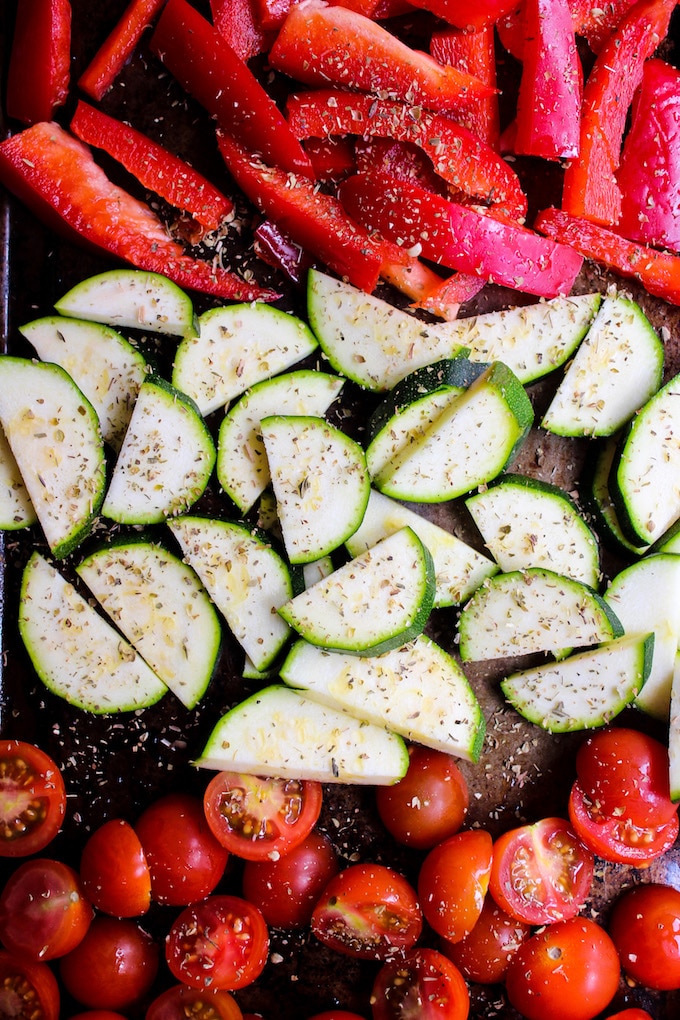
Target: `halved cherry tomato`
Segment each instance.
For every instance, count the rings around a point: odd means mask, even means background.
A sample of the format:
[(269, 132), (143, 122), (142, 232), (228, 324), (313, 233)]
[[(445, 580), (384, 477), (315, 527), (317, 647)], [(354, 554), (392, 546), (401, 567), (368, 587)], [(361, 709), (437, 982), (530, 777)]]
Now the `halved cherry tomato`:
[(278, 860), (270, 861), (247, 861), (244, 867), (242, 883), (245, 898), (259, 907), (268, 925), (286, 928), (299, 928), (309, 923), (316, 902), (330, 880), (339, 870), (339, 862), (333, 846), (324, 835), (313, 831), (296, 847)]
[(109, 1010), (87, 1010), (71, 1017), (70, 1020), (126, 1020), (123, 1014)]
[(614, 905), (610, 916), (608, 928), (627, 977), (633, 981), (658, 990), (668, 990), (680, 988), (680, 891), (665, 885), (651, 883), (635, 887), (623, 893)]
[(59, 1020), (60, 1006), (60, 996), (58, 983), (50, 967), (46, 963), (33, 962), (0, 949), (0, 1016), (20, 1020), (28, 1020), (39, 1015), (40, 1020)]
[(65, 813), (66, 795), (63, 778), (53, 759), (33, 744), (15, 740), (0, 741), (0, 857), (20, 857), (39, 852), (56, 836), (62, 825)]
[(443, 940), (441, 950), (459, 969), (466, 979), (482, 984), (492, 984), (503, 980), (511, 960), (522, 944), (531, 934), (531, 926), (512, 917), (496, 903), (491, 896), (487, 895), (479, 918), (468, 935), (454, 944)]
[(139, 838), (130, 824), (122, 819), (110, 819), (93, 832), (84, 846), (80, 863), (80, 874), (85, 892), (95, 907), (105, 913), (118, 917), (134, 917), (147, 913), (151, 900), (151, 879), (149, 869)]
[(374, 982), (371, 998), (373, 1020), (433, 1020), (444, 1017), (448, 1020), (467, 1020), (470, 1004), (469, 993), (463, 976), (453, 963), (435, 949), (421, 948), (411, 952), (403, 959), (391, 961), (383, 965)]
[(644, 867), (662, 855), (674, 845), (679, 831), (678, 816), (674, 816), (665, 824), (658, 826), (640, 826), (627, 819), (596, 813), (576, 781), (572, 787), (569, 799), (569, 816), (575, 831), (582, 841), (597, 855), (608, 861), (627, 864), (638, 867)]
[(145, 1015), (145, 1020), (199, 1020), (242, 1020), (242, 1013), (236, 1001), (228, 991), (218, 989), (192, 988), (184, 984), (178, 984), (166, 990), (153, 1000)]
[(23, 863), (9, 877), (0, 895), (0, 939), (7, 950), (37, 961), (55, 959), (71, 951), (84, 938), (93, 917), (93, 910), (85, 895), (81, 882), (76, 872), (66, 864), (50, 859), (34, 858)]
[(438, 934), (452, 942), (460, 940), (471, 932), (481, 913), (488, 888), (491, 869), (493, 842), (489, 833), (480, 829), (461, 832), (446, 840), (430, 851), (421, 866), (418, 881), (418, 893), (425, 919)]
[(204, 810), (209, 827), (217, 840), (232, 853), (248, 860), (276, 860), (299, 844), (310, 832), (318, 819), (322, 804), (322, 785), (316, 782), (259, 777), (231, 772), (220, 772), (211, 780), (204, 794)]
[(393, 869), (377, 864), (366, 863), (353, 865), (343, 870), (328, 883), (313, 912), (311, 923), (312, 932), (323, 943), (341, 953), (365, 959), (386, 960), (402, 954), (414, 946), (422, 931), (422, 913), (414, 890), (405, 878)]
[(99, 915), (93, 920), (86, 935), (76, 948), (60, 959), (59, 966), (61, 979), (68, 992), (85, 1006), (114, 1010), (125, 1009), (149, 990), (157, 975), (159, 955), (158, 947), (150, 936), (133, 921)]
[(493, 859), (490, 878), (490, 892), (498, 904), (513, 917), (532, 925), (541, 925), (573, 917), (581, 910), (592, 886), (594, 866), (593, 854), (574, 833), (568, 822), (560, 818), (546, 818), (534, 824), (518, 827), (503, 834), (494, 842)]
[(342, 1010), (329, 1010), (311, 1017), (307, 1020), (364, 1020), (364, 1018), (355, 1013)]
[(238, 897), (226, 895), (216, 895), (189, 906), (175, 919), (166, 940), (166, 959), (171, 972), (176, 979), (194, 988), (233, 990), (247, 986), (259, 976), (266, 962), (269, 942), (266, 923), (257, 907)]

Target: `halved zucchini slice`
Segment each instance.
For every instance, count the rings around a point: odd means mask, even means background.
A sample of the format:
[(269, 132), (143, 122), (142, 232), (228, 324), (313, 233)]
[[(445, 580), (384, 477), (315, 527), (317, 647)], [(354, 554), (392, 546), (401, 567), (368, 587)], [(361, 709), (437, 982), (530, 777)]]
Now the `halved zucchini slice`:
[(29, 527), (37, 522), (37, 517), (17, 463), (2, 429), (0, 429), (0, 530), (14, 531)]

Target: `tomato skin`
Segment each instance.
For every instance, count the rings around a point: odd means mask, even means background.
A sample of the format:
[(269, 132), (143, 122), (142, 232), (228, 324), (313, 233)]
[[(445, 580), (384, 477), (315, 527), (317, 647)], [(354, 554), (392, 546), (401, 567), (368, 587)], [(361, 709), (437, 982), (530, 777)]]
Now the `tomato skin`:
[(259, 976), (266, 963), (269, 945), (267, 926), (258, 908), (240, 897), (225, 895), (215, 895), (186, 907), (175, 920), (166, 939), (166, 958), (170, 971), (177, 980), (197, 989), (213, 988), (231, 991), (247, 986)]
[(70, 1020), (126, 1020), (123, 1014), (109, 1010), (87, 1010), (71, 1017)]
[(531, 934), (531, 926), (512, 917), (497, 904), (491, 896), (487, 895), (479, 918), (469, 934), (455, 944), (442, 940), (441, 950), (458, 968), (466, 979), (482, 984), (500, 983), (504, 978), (512, 958), (522, 944)]
[(654, 1020), (646, 1010), (635, 1007), (629, 1008), (611, 1015), (607, 1020)]
[(422, 914), (415, 891), (404, 877), (392, 869), (379, 864), (365, 863), (350, 866), (332, 878), (325, 888), (312, 914), (311, 930), (320, 941), (338, 952), (359, 958), (386, 961), (411, 949), (419, 938), (422, 928)]
[(623, 893), (615, 903), (610, 916), (608, 929), (618, 952), (622, 967), (629, 979), (651, 988), (664, 991), (680, 988), (680, 891), (665, 885), (651, 883), (637, 886)]
[(163, 796), (146, 808), (134, 827), (141, 844), (150, 871), (152, 899), (158, 903), (175, 906), (185, 906), (209, 895), (221, 879), (228, 859), (228, 852), (216, 839), (208, 826), (200, 799), (189, 794), (175, 793)]
[(455, 835), (431, 850), (421, 865), (418, 881), (418, 894), (424, 917), (437, 934), (452, 942), (457, 942), (471, 932), (481, 913), (488, 888), (492, 861), (493, 842), (489, 833), (483, 830), (468, 830)]
[(385, 827), (398, 842), (416, 849), (429, 849), (458, 832), (462, 827), (469, 805), (469, 795), (466, 781), (454, 758), (442, 752), (417, 745), (409, 749), (410, 760), (408, 770), (404, 778), (394, 785), (377, 787), (376, 800), (378, 811)]
[(212, 989), (195, 989), (183, 984), (178, 984), (169, 988), (152, 1001), (145, 1015), (145, 1020), (185, 1020), (189, 1017), (199, 1020), (203, 1017), (213, 1020), (242, 1020), (242, 1013), (236, 1001), (230, 993), (224, 990)]
[(216, 839), (232, 853), (247, 860), (275, 860), (295, 847), (308, 835), (318, 820), (322, 804), (322, 787), (320, 782), (263, 778), (231, 772), (220, 772), (211, 780), (204, 794), (204, 810), (208, 824)]
[(0, 857), (19, 857), (37, 853), (44, 849), (59, 832), (65, 815), (66, 793), (62, 775), (52, 758), (35, 745), (17, 740), (2, 740), (0, 744), (0, 823)]
[(315, 905), (329, 881), (339, 870), (338, 858), (329, 840), (320, 833), (312, 831), (300, 844), (276, 861), (246, 861), (243, 872), (242, 887), (245, 898), (256, 905), (261, 911), (268, 925), (285, 928), (301, 928), (309, 923)]
[(112, 819), (95, 830), (85, 844), (81, 857), (79, 870), (84, 889), (90, 900), (98, 910), (116, 917), (134, 917), (142, 915), (149, 910), (151, 899), (151, 877), (140, 840), (131, 825), (122, 819)]
[(470, 1005), (469, 994), (464, 978), (452, 962), (436, 950), (420, 948), (411, 952), (402, 960), (394, 960), (383, 965), (374, 982), (371, 998), (373, 1020), (434, 1020), (439, 1017), (445, 1020), (467, 1020)]
[(593, 853), (611, 862), (627, 864), (637, 867), (645, 867), (672, 847), (676, 841), (680, 828), (676, 814), (666, 823), (656, 827), (638, 826), (628, 820), (592, 814), (589, 803), (577, 781), (572, 785), (568, 808), (569, 818), (576, 834)]
[(93, 910), (85, 895), (77, 873), (65, 863), (45, 858), (33, 858), (23, 863), (10, 875), (0, 895), (0, 939), (7, 950), (37, 961), (54, 959), (72, 951), (84, 937), (93, 918)]
[(506, 988), (510, 1003), (529, 1020), (590, 1020), (607, 1006), (618, 990), (620, 974), (619, 960), (612, 940), (602, 928), (589, 918), (578, 917), (548, 925), (523, 943), (509, 965), (506, 977)]
[(48, 964), (40, 962), (33, 962), (0, 949), (0, 1016), (26, 1018), (37, 1015), (43, 1020), (59, 1020), (60, 1010), (60, 995), (58, 983)]
[(150, 989), (157, 974), (159, 957), (158, 947), (150, 936), (133, 921), (100, 915), (94, 918), (85, 937), (73, 951), (61, 958), (59, 964), (60, 976), (68, 992), (78, 1001), (91, 1008), (116, 1010), (123, 1009), (132, 1004)]
[(308, 1018), (308, 1020), (364, 1020), (364, 1018), (353, 1012), (342, 1010), (328, 1010)]

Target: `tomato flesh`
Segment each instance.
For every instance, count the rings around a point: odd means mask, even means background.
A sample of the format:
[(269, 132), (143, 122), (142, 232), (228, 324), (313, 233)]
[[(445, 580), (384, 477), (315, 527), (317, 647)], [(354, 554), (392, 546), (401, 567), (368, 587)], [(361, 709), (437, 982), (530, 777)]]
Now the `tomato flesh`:
[(675, 844), (679, 830), (678, 818), (675, 814), (667, 823), (659, 826), (639, 826), (627, 819), (616, 816), (605, 816), (595, 811), (576, 781), (572, 787), (569, 800), (569, 816), (575, 831), (584, 843), (597, 855), (608, 861), (642, 867), (661, 856)]
[(448, 1020), (467, 1020), (470, 1005), (469, 994), (464, 978), (452, 962), (439, 952), (431, 949), (421, 948), (409, 953), (404, 959), (391, 961), (383, 965), (374, 982), (371, 999), (374, 1020), (433, 1020), (444, 1017)]
[(66, 795), (63, 779), (57, 766), (51, 757), (34, 745), (22, 741), (6, 740), (0, 742), (0, 856), (9, 857), (25, 856), (42, 851), (59, 832), (65, 815)]
[(0, 938), (6, 949), (37, 961), (54, 959), (68, 953), (84, 938), (93, 917), (92, 907), (85, 897), (81, 883), (75, 871), (67, 865), (55, 860), (35, 858), (24, 863), (10, 876), (0, 895)]
[(614, 905), (609, 922), (609, 932), (617, 949), (624, 970), (630, 979), (651, 988), (664, 991), (680, 988), (680, 891), (665, 885), (651, 883), (635, 887), (623, 893)]
[(0, 949), (0, 1016), (20, 1020), (59, 1020), (60, 994), (56, 978), (48, 965), (40, 962), (33, 962)]
[(241, 1020), (242, 1014), (234, 998), (226, 990), (210, 989), (194, 989), (180, 983), (168, 989), (153, 1000), (146, 1013), (145, 1020), (208, 1020)]

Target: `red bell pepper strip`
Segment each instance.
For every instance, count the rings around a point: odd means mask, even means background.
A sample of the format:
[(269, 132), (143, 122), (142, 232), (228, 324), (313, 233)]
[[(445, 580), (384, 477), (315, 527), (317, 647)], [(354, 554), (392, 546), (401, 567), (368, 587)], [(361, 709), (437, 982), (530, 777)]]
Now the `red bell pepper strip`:
[(70, 78), (71, 34), (71, 6), (69, 0), (23, 0), (18, 4), (9, 61), (6, 97), (6, 111), (9, 116), (29, 125), (45, 120), (51, 120), (55, 110), (67, 100)]
[(216, 230), (233, 208), (233, 203), (192, 167), (160, 145), (127, 124), (113, 118), (80, 100), (70, 123), (71, 131), (85, 143), (104, 150), (133, 174), (142, 185), (175, 207), (189, 214), (207, 231)]
[(294, 284), (301, 284), (313, 262), (308, 255), (286, 234), (272, 220), (264, 220), (256, 229), (254, 233), (254, 247), (258, 257), (269, 265), (282, 271)]
[(411, 0), (414, 6), (425, 9), (444, 21), (460, 29), (475, 30), (494, 25), (498, 20), (506, 15), (514, 8), (516, 0), (475, 0), (474, 4), (467, 0)]
[(264, 29), (256, 16), (256, 8), (257, 0), (210, 0), (212, 20), (214, 27), (241, 59), (245, 61), (261, 53), (267, 52), (273, 41), (273, 34)]
[(262, 29), (269, 30), (278, 30), (286, 19), (291, 7), (298, 0), (254, 0), (257, 19)]
[(340, 199), (351, 216), (370, 230), (378, 230), (386, 237), (397, 240), (410, 250), (419, 249), (424, 257), (442, 265), (518, 290), (545, 297), (570, 292), (583, 260), (572, 248), (556, 244), (521, 226), (504, 222), (433, 194), (415, 184), (379, 176), (354, 175), (343, 182), (339, 189)]
[(580, 136), (579, 154), (565, 170), (562, 207), (572, 215), (585, 217), (604, 225), (617, 225), (621, 211), (621, 195), (616, 178), (625, 126), (633, 96), (641, 80), (644, 62), (666, 36), (676, 0), (639, 0), (629, 10), (614, 34), (610, 36), (598, 56), (584, 88)]
[(329, 89), (318, 89), (290, 96), (287, 105), (287, 117), (293, 131), (298, 138), (356, 134), (364, 137), (377, 136), (416, 144), (427, 154), (438, 174), (457, 190), (499, 209), (511, 219), (523, 220), (527, 207), (526, 197), (515, 172), (496, 152), (464, 127), (445, 116), (417, 107), (368, 95)]
[(400, 179), (415, 181), (425, 188), (442, 195), (450, 195), (445, 181), (434, 170), (430, 161), (420, 148), (409, 143), (380, 138), (374, 138), (367, 140), (356, 138), (354, 144), (356, 171), (362, 173), (381, 173), (388, 174)]
[[(634, 4), (636, 0), (611, 0), (603, 4), (595, 3), (591, 0), (568, 0), (575, 34), (586, 39), (590, 48), (594, 53), (598, 53), (608, 38), (615, 30), (630, 7)], [(522, 61), (525, 37), (523, 21), (523, 6), (521, 2), (515, 9), (497, 22), (496, 27), (502, 45), (518, 60)]]
[(430, 38), (430, 53), (439, 63), (450, 65), (473, 75), (495, 90), (494, 94), (454, 114), (456, 120), (482, 139), (495, 150), (499, 152), (499, 140), (500, 136), (498, 96), (495, 92), (497, 84), (494, 28), (486, 27), (474, 32), (468, 32), (448, 27), (435, 30)]
[(132, 55), (143, 33), (152, 23), (164, 5), (165, 0), (131, 0), (121, 18), (78, 80), (79, 87), (94, 100), (100, 100), (112, 85), (124, 66)]
[(151, 49), (186, 90), (217, 120), (218, 124), (235, 137), (250, 151), (261, 153), (265, 161), (292, 173), (313, 176), (312, 166), (300, 143), (293, 135), (283, 115), (251, 71), (214, 27), (184, 0), (168, 0), (154, 31), (150, 44)]
[(680, 304), (680, 256), (657, 250), (624, 238), (610, 229), (552, 207), (540, 212), (535, 221), (535, 229), (558, 242), (570, 245), (583, 256), (610, 268), (625, 277), (638, 280), (649, 293), (659, 297), (670, 303)]
[(577, 48), (572, 18), (567, 0), (523, 0), (525, 41), (516, 119), (515, 152), (556, 161), (576, 157), (579, 151), (580, 119), (583, 74)]
[(376, 287), (383, 265), (393, 262), (408, 262), (408, 254), (396, 245), (372, 237), (348, 216), (336, 198), (318, 190), (310, 180), (287, 173), (279, 168), (267, 166), (223, 132), (218, 131), (218, 144), (227, 166), (239, 187), (258, 209), (305, 251), (362, 290), (370, 292)]
[(360, 14), (339, 6), (329, 6), (321, 0), (304, 0), (292, 7), (269, 54), (270, 63), (276, 69), (303, 83), (313, 85), (336, 85), (379, 95), (440, 111), (457, 109), (471, 101), (493, 94), (493, 90), (478, 79), (454, 68), (440, 65), (427, 54), (412, 49), (380, 25)]
[(168, 235), (163, 225), (148, 206), (111, 182), (94, 160), (86, 146), (54, 123), (40, 122), (0, 143), (0, 181), (53, 230), (66, 236), (69, 240), (116, 257), (139, 268), (163, 274), (183, 287), (238, 301), (275, 300), (279, 295), (246, 282), (222, 268), (189, 256)]
[(315, 178), (319, 180), (331, 181), (340, 179), (356, 169), (354, 147), (350, 138), (310, 138), (305, 141), (304, 146), (305, 150), (312, 162)]
[(653, 57), (645, 63), (641, 86), (634, 100), (631, 127), (625, 141), (617, 179), (622, 193), (622, 209), (617, 231), (627, 237), (647, 244), (680, 250), (680, 71), (664, 61)]

